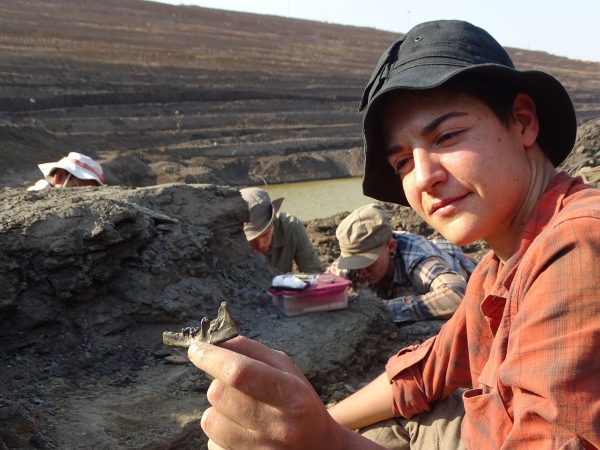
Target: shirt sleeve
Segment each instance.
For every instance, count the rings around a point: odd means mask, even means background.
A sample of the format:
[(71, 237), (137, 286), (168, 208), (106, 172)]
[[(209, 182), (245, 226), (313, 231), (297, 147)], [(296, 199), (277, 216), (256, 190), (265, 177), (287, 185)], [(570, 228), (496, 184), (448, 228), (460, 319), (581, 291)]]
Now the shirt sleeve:
[(323, 273), (323, 266), (314, 247), (310, 241), (304, 225), (298, 220), (294, 223), (295, 231), (295, 247), (294, 260), (300, 272), (307, 273)]
[(385, 302), (397, 323), (411, 321), (426, 320), (436, 318), (447, 319), (455, 312), (465, 293), (466, 281), (462, 276), (450, 270), (442, 258), (435, 256), (421, 260), (409, 274), (410, 281), (418, 292), (425, 292), (427, 294), (398, 297)]
[(447, 397), (458, 388), (471, 386), (471, 378), (466, 330), (466, 322), (465, 305), (463, 301), (453, 316), (442, 328), (439, 333), (420, 344), (407, 347), (389, 359), (386, 368), (386, 374), (392, 386), (393, 410), (396, 415), (409, 418), (416, 414), (430, 410), (437, 401)]

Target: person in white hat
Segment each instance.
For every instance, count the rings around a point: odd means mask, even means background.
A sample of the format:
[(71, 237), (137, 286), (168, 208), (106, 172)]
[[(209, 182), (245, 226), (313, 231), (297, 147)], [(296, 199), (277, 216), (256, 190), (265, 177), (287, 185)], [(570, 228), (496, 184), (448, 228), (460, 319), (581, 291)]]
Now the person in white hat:
[(67, 156), (62, 158), (56, 162), (38, 164), (38, 166), (45, 177), (26, 189), (29, 191), (39, 190), (51, 187), (72, 187), (95, 186), (100, 186), (105, 184), (102, 168), (100, 164), (88, 156), (75, 152), (70, 152)]
[(319, 273), (323, 271), (323, 267), (313, 246), (309, 239), (305, 228), (302, 222), (294, 216), (279, 212), (283, 198), (279, 198), (272, 201), (266, 191), (252, 187), (239, 190), (242, 196), (248, 205), (250, 221), (244, 224), (244, 233), (252, 248), (256, 251), (265, 255), (270, 265), (285, 273), (292, 272), (294, 261), (301, 273)]

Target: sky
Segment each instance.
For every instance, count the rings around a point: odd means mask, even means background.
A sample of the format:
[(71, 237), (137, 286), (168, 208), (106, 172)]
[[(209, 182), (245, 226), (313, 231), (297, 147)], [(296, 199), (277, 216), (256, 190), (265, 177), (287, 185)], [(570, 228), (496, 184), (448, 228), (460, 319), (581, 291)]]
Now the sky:
[(179, 5), (193, 5), (205, 7), (312, 20), (348, 25), (363, 26), (401, 33), (405, 33), (410, 27), (425, 21), (441, 19), (462, 19), (486, 29), (505, 47), (513, 47), (529, 50), (538, 50), (575, 59), (600, 62), (600, 0), (431, 0), (412, 1), (402, 0), (161, 0), (161, 2)]

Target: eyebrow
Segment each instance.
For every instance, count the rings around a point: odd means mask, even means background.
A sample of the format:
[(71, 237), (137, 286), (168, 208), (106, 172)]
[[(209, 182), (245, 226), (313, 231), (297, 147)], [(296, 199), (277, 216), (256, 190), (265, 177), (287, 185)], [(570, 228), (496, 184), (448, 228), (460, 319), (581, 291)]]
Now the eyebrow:
[[(422, 128), (420, 132), (422, 135), (426, 135), (430, 134), (441, 124), (445, 121), (451, 118), (465, 116), (469, 114), (465, 112), (456, 111), (452, 111), (438, 117)], [(400, 145), (395, 144), (390, 146), (386, 149), (386, 155), (390, 156), (397, 153), (401, 151), (404, 147)]]
[(422, 128), (421, 133), (423, 135), (427, 135), (432, 133), (440, 124), (449, 119), (454, 117), (458, 117), (467, 115), (467, 112), (452, 111), (454, 112), (449, 112), (433, 120), (429, 124)]

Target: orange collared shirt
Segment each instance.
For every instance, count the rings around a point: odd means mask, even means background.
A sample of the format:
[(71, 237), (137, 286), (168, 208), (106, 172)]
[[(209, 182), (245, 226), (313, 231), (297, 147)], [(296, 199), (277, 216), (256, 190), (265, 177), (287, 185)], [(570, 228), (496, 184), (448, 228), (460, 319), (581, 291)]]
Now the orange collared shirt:
[(600, 447), (600, 191), (584, 185), (580, 180), (561, 173), (553, 179), (535, 208), (521, 236), (516, 253), (503, 266), (492, 251), (485, 256), (471, 276), (463, 302), (438, 335), (419, 345), (403, 349), (389, 360), (385, 370), (392, 385), (394, 413), (407, 417), (431, 409), (436, 401), (447, 396), (459, 387), (472, 388), (463, 395), (465, 407), (461, 440), (468, 449), (575, 449)]

